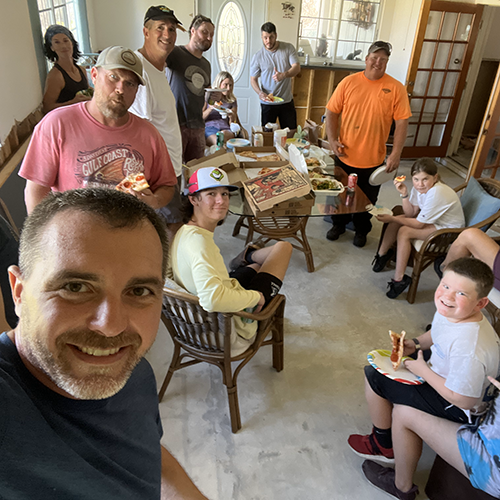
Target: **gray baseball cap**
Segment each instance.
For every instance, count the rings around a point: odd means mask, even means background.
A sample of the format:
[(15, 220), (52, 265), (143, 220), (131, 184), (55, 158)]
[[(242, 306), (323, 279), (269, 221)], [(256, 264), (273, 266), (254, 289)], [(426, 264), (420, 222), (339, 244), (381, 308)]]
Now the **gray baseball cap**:
[(370, 46), (368, 50), (368, 54), (376, 52), (380, 50), (384, 50), (387, 54), (388, 57), (390, 57), (392, 50), (392, 46), (390, 43), (382, 41), (376, 41)]
[(137, 75), (141, 84), (146, 85), (142, 77), (143, 66), (141, 61), (134, 52), (127, 48), (122, 46), (110, 46), (102, 51), (99, 55), (95, 67), (101, 67), (106, 70), (121, 69), (128, 70)]

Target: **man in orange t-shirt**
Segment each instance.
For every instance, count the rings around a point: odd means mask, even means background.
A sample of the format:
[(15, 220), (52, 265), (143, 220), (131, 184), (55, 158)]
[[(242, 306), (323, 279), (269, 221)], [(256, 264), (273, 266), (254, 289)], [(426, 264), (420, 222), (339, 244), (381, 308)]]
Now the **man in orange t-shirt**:
[[(342, 80), (327, 103), (326, 127), (329, 144), (335, 155), (335, 163), (349, 173), (358, 174), (358, 185), (374, 205), (381, 186), (371, 186), (368, 181), (372, 173), (386, 161), (386, 172), (395, 171), (399, 165), (401, 153), (406, 139), (408, 120), (411, 115), (410, 105), (405, 88), (401, 83), (385, 73), (392, 47), (388, 42), (378, 41), (370, 46), (365, 60), (366, 66), (364, 71), (349, 76)], [(358, 214), (332, 216), (333, 227), (329, 230), (326, 236), (328, 240), (337, 240), (345, 231), (346, 224), (352, 219), (355, 228), (354, 245), (362, 248), (366, 243), (366, 237), (372, 227), (370, 213), (364, 212)], [(392, 152), (386, 159), (386, 143), (394, 119), (395, 128)], [(339, 131), (339, 116), (342, 117)]]

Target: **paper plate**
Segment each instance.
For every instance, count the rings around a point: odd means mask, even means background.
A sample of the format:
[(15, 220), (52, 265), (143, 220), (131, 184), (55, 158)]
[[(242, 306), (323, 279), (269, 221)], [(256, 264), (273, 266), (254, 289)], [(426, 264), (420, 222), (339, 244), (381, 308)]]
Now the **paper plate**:
[[(407, 369), (401, 363), (401, 365), (396, 372), (393, 368), (390, 359), (391, 351), (379, 349), (370, 352), (367, 356), (368, 362), (378, 371), (387, 377), (398, 382), (409, 385), (422, 385), (425, 381), (420, 377), (415, 375)], [(403, 360), (408, 358), (404, 356)]]
[(283, 102), (283, 98), (277, 97), (278, 96), (273, 96), (273, 101), (269, 101), (267, 100), (261, 99), (261, 102), (265, 103), (269, 103), (273, 102), (277, 103), (278, 102)]
[(393, 215), (393, 213), (391, 209), (385, 207), (379, 206), (368, 205), (366, 208), (369, 213), (374, 216), (381, 215)]
[(234, 139), (229, 139), (226, 143), (227, 147), (231, 149), (235, 147), (245, 147), (250, 145), (250, 141), (246, 139), (238, 138), (232, 138)]
[(395, 175), (395, 172), (386, 172), (386, 166), (382, 164), (382, 166), (375, 170), (371, 175), (369, 179), (369, 184), (376, 186), (380, 185), (388, 181), (392, 181)]

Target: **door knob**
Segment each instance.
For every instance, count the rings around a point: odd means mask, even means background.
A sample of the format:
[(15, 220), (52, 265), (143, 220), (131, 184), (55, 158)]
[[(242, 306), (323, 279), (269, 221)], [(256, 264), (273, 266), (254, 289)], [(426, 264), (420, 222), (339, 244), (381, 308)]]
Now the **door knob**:
[(462, 61), (460, 59), (456, 58), (456, 60), (455, 58), (453, 62), (456, 64), (458, 64)]

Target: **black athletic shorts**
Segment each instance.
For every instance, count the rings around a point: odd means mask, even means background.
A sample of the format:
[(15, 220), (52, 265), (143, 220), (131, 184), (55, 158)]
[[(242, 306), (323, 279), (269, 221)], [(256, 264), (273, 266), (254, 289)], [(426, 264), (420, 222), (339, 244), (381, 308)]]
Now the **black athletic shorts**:
[(248, 290), (253, 290), (261, 292), (264, 295), (265, 301), (266, 306), (270, 301), (279, 291), (282, 285), (282, 281), (270, 274), (265, 272), (258, 272), (250, 266), (242, 266), (233, 271), (229, 274), (231, 278), (236, 278), (242, 287)]
[(398, 382), (387, 377), (376, 370), (370, 365), (364, 367), (366, 378), (372, 389), (376, 394), (394, 404), (398, 404), (412, 407), (434, 416), (442, 418), (459, 423), (468, 423), (469, 421), (467, 416), (463, 410), (453, 405), (445, 399), (434, 389), (429, 384), (425, 383), (418, 385), (409, 385)]

